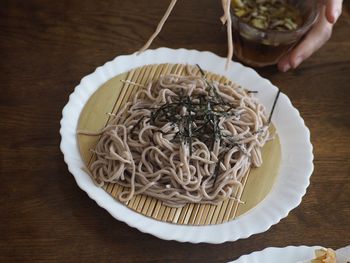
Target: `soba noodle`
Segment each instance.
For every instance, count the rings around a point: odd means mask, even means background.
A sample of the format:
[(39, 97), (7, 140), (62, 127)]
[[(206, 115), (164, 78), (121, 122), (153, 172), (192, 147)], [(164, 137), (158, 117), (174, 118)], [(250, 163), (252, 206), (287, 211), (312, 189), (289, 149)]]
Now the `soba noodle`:
[[(229, 63), (232, 59), (233, 55), (233, 47), (232, 30), (232, 26), (231, 15), (230, 10), (231, 0), (222, 0), (222, 6), (224, 13), (222, 17), (220, 17), (221, 22), (224, 24), (226, 23), (227, 31), (227, 43), (228, 47), (226, 65), (226, 70), (228, 67)], [(173, 9), (177, 1), (178, 0), (172, 0), (169, 5), (165, 13), (160, 21), (157, 26), (156, 30), (144, 45), (138, 52), (138, 54), (144, 51), (149, 48), (149, 47), (160, 32), (165, 23)]]
[[(142, 194), (160, 199), (166, 205), (176, 207), (182, 206), (188, 203), (205, 203), (216, 204), (229, 198), (234, 199), (236, 191), (242, 187), (240, 180), (248, 173), (251, 167), (259, 167), (262, 163), (261, 149), (269, 137), (268, 122), (264, 106), (256, 101), (252, 94), (235, 84), (221, 84), (217, 82), (209, 82), (204, 78), (191, 75), (187, 76), (166, 75), (140, 89), (133, 98), (132, 102), (126, 103), (100, 133), (101, 137), (93, 152), (96, 158), (88, 168), (90, 175), (97, 185), (102, 186), (106, 183), (115, 183), (125, 187), (118, 197), (122, 203), (131, 200), (135, 195)], [(92, 135), (84, 130), (77, 133)]]
[(158, 25), (156, 29), (156, 30), (145, 44), (139, 51), (139, 53), (143, 52), (144, 51), (149, 48), (149, 47), (152, 43), (154, 39), (155, 39), (162, 29), (162, 28), (170, 14), (175, 5), (177, 1), (178, 0), (172, 0), (168, 7), (168, 8), (165, 13)]

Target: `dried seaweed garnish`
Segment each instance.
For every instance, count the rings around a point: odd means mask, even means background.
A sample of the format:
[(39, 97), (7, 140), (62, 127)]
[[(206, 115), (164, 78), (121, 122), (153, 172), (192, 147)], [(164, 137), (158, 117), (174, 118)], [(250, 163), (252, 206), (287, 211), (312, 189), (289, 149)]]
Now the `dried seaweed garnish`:
[(130, 131), (130, 134), (134, 134), (133, 133), (138, 126), (139, 128), (139, 126), (141, 122), (145, 117), (146, 116), (142, 116), (132, 128)]
[[(195, 139), (206, 143), (209, 149), (213, 150), (215, 142), (219, 142), (223, 150), (219, 156), (212, 175), (214, 178), (214, 186), (216, 182), (216, 177), (220, 170), (220, 164), (225, 153), (235, 147), (245, 154), (248, 154), (243, 143), (232, 135), (224, 134), (222, 129), (219, 124), (222, 119), (233, 116), (239, 118), (241, 112), (239, 107), (230, 103), (223, 98), (217, 91), (217, 88), (212, 85), (205, 77), (204, 71), (197, 65), (206, 84), (207, 94), (194, 95), (190, 96), (181, 93), (172, 98), (172, 103), (168, 102), (163, 104), (158, 107), (144, 107), (139, 109), (146, 109), (150, 111), (150, 124), (159, 127), (170, 122), (172, 126), (177, 128), (177, 131), (172, 139), (173, 142), (183, 143), (188, 147), (190, 156), (192, 156), (193, 149), (192, 144)], [(142, 117), (137, 124), (132, 128), (134, 129), (142, 121)], [(247, 93), (256, 93), (256, 91), (247, 91)], [(158, 129), (163, 134), (168, 134)]]
[(268, 120), (268, 126), (271, 122), (272, 116), (274, 112), (275, 108), (276, 105), (281, 91), (279, 89), (278, 91), (274, 101), (270, 114)]
[(212, 187), (214, 188), (215, 187), (219, 172), (220, 172), (220, 164), (222, 161), (224, 157), (223, 151), (219, 156), (218, 161), (217, 161), (214, 169), (213, 178), (214, 178), (213, 185)]
[[(216, 140), (220, 140), (222, 137), (222, 132), (219, 123), (221, 118), (226, 118), (230, 116), (237, 116), (237, 112), (234, 106), (225, 101), (219, 94), (211, 93), (208, 92), (208, 95), (195, 95), (190, 97), (181, 95), (181, 94), (174, 98), (172, 103), (166, 103), (155, 109), (151, 109), (151, 116), (150, 120), (151, 124), (159, 126), (163, 123), (171, 122), (174, 126), (178, 127), (178, 131), (173, 139), (186, 144), (189, 148), (190, 155), (192, 155), (192, 143), (195, 138), (201, 141), (206, 141), (212, 148)], [(207, 89), (211, 89), (209, 85)], [(185, 114), (181, 114), (184, 110)]]

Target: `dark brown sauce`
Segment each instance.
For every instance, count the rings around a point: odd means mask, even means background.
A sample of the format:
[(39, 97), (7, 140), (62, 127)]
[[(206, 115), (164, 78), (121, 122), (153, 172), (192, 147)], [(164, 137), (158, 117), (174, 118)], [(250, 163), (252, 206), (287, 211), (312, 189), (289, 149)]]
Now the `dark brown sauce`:
[[(281, 34), (281, 30), (284, 34), (288, 34), (288, 31), (292, 31), (297, 29), (303, 25), (303, 18), (300, 11), (293, 7), (283, 0), (268, 0), (257, 2), (259, 1), (245, 0), (232, 0), (232, 4), (233, 12), (236, 16), (236, 20), (248, 24), (253, 28), (250, 29), (246, 27), (242, 28), (235, 23), (233, 26), (233, 38), (234, 52), (237, 58), (247, 64), (254, 66), (263, 66), (276, 64), (282, 56), (296, 44), (297, 38), (292, 36), (292, 32), (290, 38), (287, 42), (285, 38), (278, 39), (275, 34)], [(252, 22), (256, 22), (256, 18), (263, 19), (266, 23), (262, 26), (257, 26)], [(257, 37), (255, 30), (263, 30), (265, 37), (264, 39)], [(261, 11), (262, 4), (265, 8)], [(245, 30), (245, 32), (241, 32), (238, 30)], [(240, 12), (237, 18), (237, 12)], [(281, 22), (279, 26), (275, 25)], [(238, 2), (241, 6), (237, 6)]]
[(295, 43), (287, 44), (281, 44), (276, 46), (272, 45), (264, 44), (260, 42), (255, 42), (257, 41), (247, 39), (240, 35), (238, 31), (233, 31), (233, 38), (234, 52), (237, 57), (242, 61), (250, 65), (255, 66), (262, 66), (269, 65), (277, 63), (282, 56), (290, 49), (294, 46)]

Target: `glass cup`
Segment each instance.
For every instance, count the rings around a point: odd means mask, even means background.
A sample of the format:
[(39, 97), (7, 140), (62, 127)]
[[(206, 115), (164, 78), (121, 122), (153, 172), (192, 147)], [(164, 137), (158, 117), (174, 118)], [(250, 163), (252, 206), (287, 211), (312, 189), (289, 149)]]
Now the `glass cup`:
[(239, 60), (246, 64), (257, 67), (261, 67), (276, 64), (280, 59), (284, 55), (298, 43), (302, 37), (311, 27), (315, 22), (318, 16), (319, 10), (319, 0), (287, 0), (287, 3), (299, 9), (302, 16), (303, 24), (295, 30), (281, 31), (267, 29), (267, 30), (257, 28), (243, 21), (231, 11), (232, 23), (233, 38), (234, 54)]

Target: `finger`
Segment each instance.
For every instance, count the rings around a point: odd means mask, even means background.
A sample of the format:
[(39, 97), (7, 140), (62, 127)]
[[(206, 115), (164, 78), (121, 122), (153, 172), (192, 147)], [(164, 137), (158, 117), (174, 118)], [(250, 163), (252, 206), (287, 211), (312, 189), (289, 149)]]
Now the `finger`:
[(278, 68), (283, 72), (285, 72), (292, 68), (294, 69), (300, 65), (302, 61), (303, 61), (309, 57), (323, 45), (331, 36), (333, 24), (329, 23), (324, 14), (325, 10), (324, 7), (317, 22), (306, 36), (305, 39), (288, 54), (283, 57), (278, 64)]
[(342, 0), (327, 0), (325, 1), (326, 9), (326, 16), (328, 21), (333, 24), (336, 23), (336, 22), (340, 15), (342, 10)]

